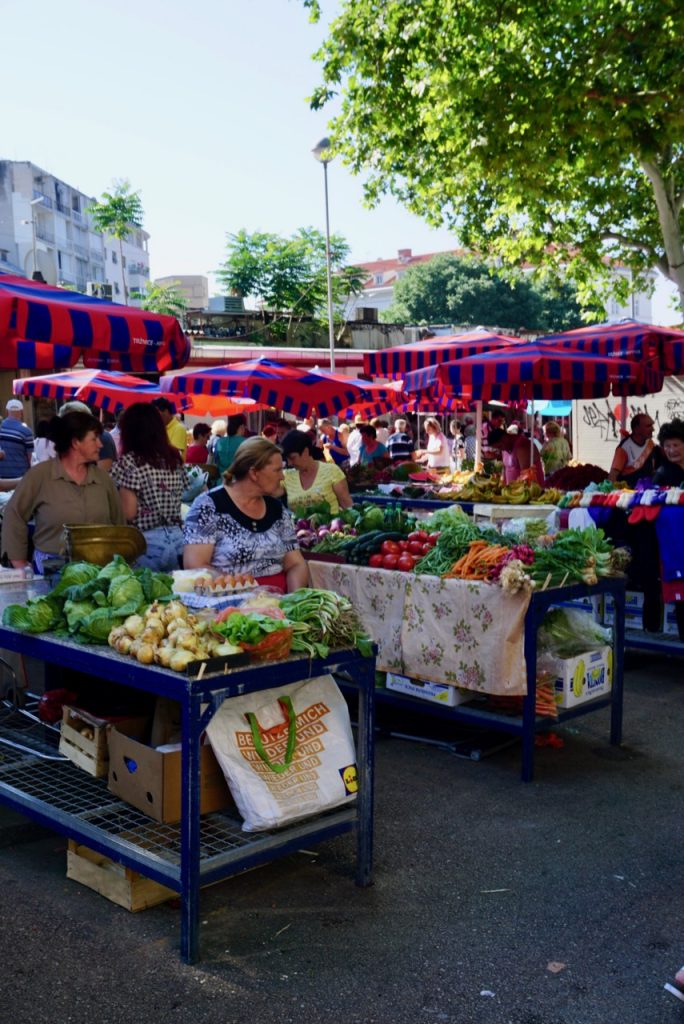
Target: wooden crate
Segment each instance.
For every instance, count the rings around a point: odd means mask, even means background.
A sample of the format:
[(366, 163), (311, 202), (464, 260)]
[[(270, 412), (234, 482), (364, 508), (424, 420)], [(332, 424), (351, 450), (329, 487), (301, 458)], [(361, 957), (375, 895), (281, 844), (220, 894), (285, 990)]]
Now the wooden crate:
[(135, 723), (136, 728), (142, 729), (147, 723), (147, 718), (137, 718), (123, 719), (119, 716), (113, 719), (100, 718), (84, 710), (64, 705), (60, 732), (59, 752), (89, 774), (101, 778), (107, 778), (109, 769), (108, 728), (111, 722), (129, 721)]
[(77, 881), (104, 896), (112, 902), (131, 912), (137, 912), (159, 904), (178, 896), (176, 892), (110, 859), (73, 840), (69, 840), (67, 855), (67, 878)]

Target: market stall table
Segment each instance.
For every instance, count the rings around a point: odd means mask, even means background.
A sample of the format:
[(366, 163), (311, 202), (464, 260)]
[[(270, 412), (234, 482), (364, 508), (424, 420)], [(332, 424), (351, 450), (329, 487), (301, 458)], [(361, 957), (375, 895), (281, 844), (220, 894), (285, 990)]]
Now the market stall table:
[[(510, 717), (471, 706), (444, 707), (378, 690), (378, 699), (439, 714), (455, 721), (465, 721), (522, 737), (522, 780), (531, 781), (534, 768), (534, 733), (549, 729), (563, 721), (609, 705), (611, 709), (610, 743), (618, 746), (621, 740), (623, 687), (624, 611), (625, 578), (619, 577), (602, 578), (596, 586), (579, 585), (508, 595), (497, 585), (380, 569), (312, 561), (310, 567), (314, 587), (338, 591), (353, 603), (366, 630), (378, 646), (377, 668), (420, 680), (456, 686), (478, 693), (523, 697), (523, 716)], [(550, 607), (604, 594), (613, 595), (615, 611), (612, 627), (613, 679), (611, 692), (567, 710), (559, 710), (558, 719), (536, 716), (537, 630)]]
[[(366, 886), (371, 883), (373, 808), (373, 727), (375, 661), (352, 650), (333, 651), (326, 659), (292, 658), (265, 666), (258, 664), (196, 679), (153, 666), (144, 666), (105, 647), (83, 646), (49, 635), (29, 635), (3, 625), (0, 629), (0, 647), (31, 656), (53, 665), (178, 701), (182, 710), (182, 818), (179, 825), (161, 825), (109, 793), (106, 780), (90, 777), (71, 763), (45, 760), (0, 743), (0, 801), (63, 834), (181, 894), (181, 956), (187, 963), (197, 960), (199, 949), (199, 887), (315, 843), (354, 830), (357, 840), (357, 885)], [(354, 688), (358, 696), (358, 726), (357, 745), (358, 795), (356, 803), (275, 831), (248, 834), (241, 832), (239, 820), (224, 812), (199, 817), (199, 757), (201, 733), (224, 699), (292, 683), (327, 672), (344, 672), (346, 686)], [(4, 586), (0, 592), (0, 613), (6, 605), (47, 593), (44, 580)]]

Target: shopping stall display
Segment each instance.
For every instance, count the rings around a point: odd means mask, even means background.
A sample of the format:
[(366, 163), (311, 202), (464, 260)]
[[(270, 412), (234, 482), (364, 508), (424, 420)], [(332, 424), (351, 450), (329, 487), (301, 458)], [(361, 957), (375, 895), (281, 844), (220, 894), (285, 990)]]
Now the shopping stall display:
[[(1, 647), (34, 657), (67, 678), (76, 693), (53, 693), (53, 702), (70, 700), (65, 714), (68, 758), (44, 753), (46, 744), (14, 743), (12, 715), (21, 714), (20, 699), (7, 716), (0, 712), (0, 799), (70, 838), (69, 871), (81, 871), (84, 856), (88, 878), (98, 857), (108, 858), (181, 895), (181, 955), (192, 962), (199, 954), (199, 887), (306, 846), (352, 830), (357, 836), (357, 883), (366, 886), (371, 881), (374, 653), (349, 603), (340, 596), (312, 589), (283, 597), (251, 587), (221, 612), (211, 608), (196, 613), (171, 592), (169, 577), (131, 569), (119, 558), (105, 567), (68, 563), (57, 586), (38, 579), (1, 587)], [(254, 752), (267, 801), (301, 784), (307, 798), (295, 820), (274, 830), (248, 824), (226, 805), (225, 785), (200, 738), (229, 699), (237, 696), (254, 718), (238, 748)], [(335, 735), (325, 702), (316, 698), (312, 710), (294, 702), (302, 680), (323, 680), (340, 671), (358, 698), (357, 750), (339, 743), (344, 762), (328, 770), (324, 803), (311, 798)], [(103, 701), (108, 682), (124, 686), (127, 700), (135, 693), (176, 706), (178, 733), (173, 744), (165, 733), (157, 746), (151, 739), (158, 724), (123, 714), (90, 714), (88, 699)], [(103, 776), (102, 724), (111, 722), (108, 779)], [(281, 705), (292, 709), (280, 723), (268, 718)], [(245, 793), (233, 794), (239, 808)], [(347, 714), (343, 701), (334, 714)], [(285, 800), (292, 820), (292, 799)]]

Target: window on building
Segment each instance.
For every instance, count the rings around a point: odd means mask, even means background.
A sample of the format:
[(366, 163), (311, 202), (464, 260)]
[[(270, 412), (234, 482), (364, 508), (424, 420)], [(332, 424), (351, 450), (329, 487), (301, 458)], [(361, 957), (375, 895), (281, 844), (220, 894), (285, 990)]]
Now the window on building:
[(383, 275), (381, 274), (376, 274), (374, 278), (374, 283), (377, 285), (382, 285), (383, 281)]
[(118, 282), (114, 282), (113, 284), (113, 288), (114, 294), (119, 295), (120, 293), (120, 287)]
[(57, 254), (58, 264), (59, 269), (62, 269), (63, 264), (62, 263), (62, 255), (61, 251), (58, 250)]
[(112, 261), (113, 265), (118, 263), (118, 259), (117, 254), (114, 249), (111, 252)]
[(122, 269), (126, 270), (126, 257), (124, 256), (122, 256)]
[(80, 212), (80, 197), (77, 195), (72, 195), (71, 203), (72, 207), (72, 210), (77, 211), (75, 212)]

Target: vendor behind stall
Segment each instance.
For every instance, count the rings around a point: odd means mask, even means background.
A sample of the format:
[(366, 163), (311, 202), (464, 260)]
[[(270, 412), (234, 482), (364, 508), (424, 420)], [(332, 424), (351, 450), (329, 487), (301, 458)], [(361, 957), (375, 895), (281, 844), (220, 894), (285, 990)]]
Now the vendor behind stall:
[(314, 443), (308, 434), (296, 430), (290, 432), (281, 443), (281, 449), (290, 467), (283, 473), (288, 505), (293, 509), (303, 505), (327, 502), (333, 514), (352, 506), (352, 500), (344, 472), (334, 463), (316, 461), (313, 456)]
[(310, 585), (308, 567), (298, 546), (292, 518), (278, 497), (283, 493), (283, 461), (279, 448), (264, 438), (246, 439), (240, 446), (231, 465), (224, 475), (224, 484), (195, 499), (184, 524), (184, 565), (185, 569), (212, 568), (223, 574), (250, 574), (261, 582), (288, 592)]
[(659, 445), (665, 457), (665, 461), (656, 471), (653, 477), (653, 483), (658, 486), (673, 487), (684, 487), (684, 420), (676, 419), (668, 423), (663, 424), (659, 432), (658, 439)]
[(101, 443), (102, 424), (93, 416), (83, 412), (69, 412), (50, 421), (49, 435), (55, 446), (56, 456), (29, 469), (17, 486), (5, 510), (2, 526), (1, 547), (3, 558), (16, 567), (29, 566), (29, 521), (34, 520), (34, 561), (37, 571), (41, 572), (44, 558), (64, 556), (64, 526), (96, 524), (123, 525), (125, 521), (117, 490), (108, 473), (97, 467)]
[(530, 440), (526, 435), (495, 428), (490, 431), (488, 441), (489, 447), (509, 456), (504, 461), (505, 483), (509, 484), (520, 478), (523, 473), (531, 469), (538, 483), (543, 486), (544, 478), (543, 466), (539, 451), (535, 445), (531, 445)]
[(632, 486), (640, 479), (652, 477), (662, 460), (662, 454), (653, 441), (654, 421), (647, 413), (634, 415), (630, 424), (630, 434), (619, 443), (614, 455), (609, 475), (611, 482), (621, 480)]

